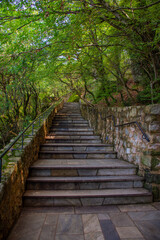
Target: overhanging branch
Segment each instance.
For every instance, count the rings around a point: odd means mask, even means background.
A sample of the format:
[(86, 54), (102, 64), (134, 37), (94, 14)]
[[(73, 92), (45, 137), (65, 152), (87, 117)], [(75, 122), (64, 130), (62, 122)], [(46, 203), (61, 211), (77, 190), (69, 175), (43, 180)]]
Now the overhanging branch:
[(120, 10), (133, 10), (131, 11), (137, 10), (141, 10), (149, 8), (155, 5), (160, 4), (160, 0), (158, 1), (153, 3), (146, 6), (134, 8), (126, 7), (122, 7), (111, 10), (110, 11), (112, 12)]

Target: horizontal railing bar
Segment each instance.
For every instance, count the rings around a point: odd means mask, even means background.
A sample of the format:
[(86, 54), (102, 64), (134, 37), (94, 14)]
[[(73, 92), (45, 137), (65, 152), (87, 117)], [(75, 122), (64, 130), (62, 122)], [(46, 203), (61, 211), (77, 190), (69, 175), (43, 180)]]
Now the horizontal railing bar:
[[(113, 115), (106, 116), (105, 118), (102, 117), (102, 113), (100, 112), (93, 106), (93, 108), (97, 110), (99, 115), (100, 115), (100, 116), (102, 120), (106, 120), (106, 118), (112, 118), (113, 123), (114, 127), (120, 127), (129, 125), (136, 124), (139, 130), (141, 131), (143, 139), (145, 139), (149, 142), (150, 142), (150, 138), (149, 137), (145, 132), (143, 128), (141, 126), (140, 122), (136, 121), (129, 122), (121, 124), (116, 125), (115, 116)], [(91, 107), (90, 105), (89, 107)]]

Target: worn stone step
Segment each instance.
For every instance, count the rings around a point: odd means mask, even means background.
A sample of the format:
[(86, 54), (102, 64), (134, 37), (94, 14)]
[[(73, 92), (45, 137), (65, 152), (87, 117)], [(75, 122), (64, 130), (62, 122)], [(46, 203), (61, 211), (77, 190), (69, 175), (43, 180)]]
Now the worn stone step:
[(59, 136), (55, 135), (57, 136), (52, 135), (49, 135), (44, 139), (48, 140), (49, 139), (69, 139), (78, 140), (76, 139), (81, 140), (89, 140), (87, 141), (94, 140), (100, 140), (100, 136), (91, 135), (87, 136), (80, 135), (82, 136), (79, 135), (77, 136), (78, 135), (71, 136), (73, 135), (69, 135), (63, 136), (64, 135), (60, 136), (62, 135)]
[(151, 202), (152, 200), (152, 195), (146, 190), (142, 188), (135, 188), (129, 189), (131, 188), (127, 189), (115, 189), (89, 190), (91, 191), (85, 190), (35, 190), (37, 191), (31, 190), (27, 190), (24, 195), (23, 197), (24, 201), (24, 206), (51, 206), (86, 206), (97, 205), (102, 206), (100, 205), (122, 204), (145, 203)]
[(79, 119), (80, 117), (81, 120), (85, 120), (84, 119), (81, 114), (72, 114), (72, 115), (68, 113), (67, 113), (63, 115), (55, 115), (54, 118), (55, 120), (55, 118), (62, 119), (62, 120), (66, 118), (72, 118)]
[(60, 119), (62, 120), (57, 120), (53, 119), (52, 123), (55, 124), (59, 123), (60, 124), (88, 124), (88, 121), (84, 120), (64, 120)]
[(42, 189), (49, 190), (79, 190), (77, 189), (83, 190), (87, 190), (93, 189), (91, 190), (100, 189), (111, 189), (120, 188), (134, 188), (143, 187), (143, 178), (135, 175), (130, 175), (132, 176), (96, 176), (90, 177), (92, 176), (86, 177), (29, 177), (27, 180), (27, 189), (34, 190), (44, 190)]
[(72, 111), (61, 111), (61, 110), (56, 113), (56, 117), (58, 115), (62, 116), (60, 115), (70, 115), (68, 116), (73, 115), (81, 115), (80, 108), (78, 111), (78, 109), (75, 111), (76, 110)]
[(137, 167), (134, 165), (125, 161), (116, 158), (114, 159), (74, 159), (39, 159), (35, 162), (32, 164), (31, 168), (38, 167), (42, 168), (44, 167), (51, 168), (49, 167), (68, 168), (74, 168), (75, 166), (81, 168), (87, 168), (85, 167), (92, 168), (101, 168), (105, 167), (112, 168), (117, 168), (121, 167), (126, 168), (132, 168), (136, 169)]
[(71, 177), (78, 176), (115, 176), (126, 175), (124, 176), (132, 175), (136, 174), (136, 169), (137, 169), (135, 165), (116, 159), (99, 160), (91, 159), (77, 159), (76, 162), (72, 159), (62, 159), (58, 160), (46, 159), (42, 159), (44, 160), (39, 160), (34, 163), (30, 168), (30, 176), (46, 176), (60, 177), (67, 176)]
[(60, 127), (52, 128), (51, 126), (50, 131), (53, 132), (79, 132), (77, 133), (82, 132), (92, 132), (93, 134), (93, 129), (88, 127), (82, 128), (83, 127), (77, 128), (79, 127), (74, 128), (68, 127)]
[(78, 131), (53, 131), (55, 132), (51, 131), (50, 131), (49, 135), (55, 136), (53, 135), (68, 136), (88, 136), (93, 135), (93, 131), (80, 131), (76, 130)]
[(65, 151), (52, 151), (46, 150), (44, 151), (39, 151), (39, 158), (45, 158), (62, 159), (68, 158), (73, 159), (93, 159), (91, 158), (97, 159), (114, 158), (118, 157), (117, 156), (117, 153), (112, 151), (98, 151), (100, 152), (94, 151), (75, 151), (69, 151), (71, 150)]
[(68, 109), (70, 108), (63, 108), (63, 110), (58, 111), (57, 114), (81, 114), (80, 108), (76, 109), (75, 110), (72, 106), (72, 108)]
[(55, 115), (56, 117), (59, 116), (57, 117), (70, 116), (68, 117), (75, 116), (82, 117), (81, 113), (80, 112), (78, 113), (71, 113), (65, 112), (67, 113), (63, 112), (65, 113), (60, 112)]
[(74, 113), (76, 112), (72, 113), (73, 112), (65, 112), (61, 113), (63, 112), (59, 112), (54, 116), (57, 117), (61, 117), (59, 118), (63, 117), (61, 118), (66, 117), (82, 117), (81, 113), (79, 112)]
[(60, 111), (58, 112), (57, 112), (55, 116), (82, 116), (80, 111), (62, 111), (64, 112)]
[(55, 143), (45, 143), (40, 146), (42, 146), (61, 147), (69, 147), (67, 146), (71, 147), (69, 146), (74, 147), (113, 147), (113, 144), (98, 143), (94, 144), (96, 143), (92, 143), (86, 142), (88, 143), (57, 143), (59, 144)]
[(64, 138), (66, 139), (60, 138), (51, 138), (47, 137), (46, 139), (46, 143), (89, 143), (87, 142), (94, 143), (101, 143), (101, 140), (95, 139), (96, 140), (90, 139), (86, 140), (88, 139), (68, 139)]
[(70, 118), (68, 119), (72, 118), (70, 119), (74, 118), (76, 120), (82, 120), (83, 122), (84, 119), (81, 114), (77, 115), (73, 115), (67, 114), (69, 115), (55, 115), (54, 119), (53, 120), (57, 118), (58, 119), (62, 120)]
[(74, 123), (76, 124), (70, 123), (64, 123), (66, 124), (62, 123), (63, 124), (59, 123), (54, 123), (54, 121), (51, 127), (52, 128), (62, 127), (63, 129), (63, 127), (76, 128), (88, 127), (90, 126), (86, 123), (82, 123), (78, 124)]
[(98, 151), (96, 152), (103, 151), (113, 151), (113, 145), (109, 144), (87, 144), (89, 143), (83, 144), (70, 144), (72, 143), (65, 144), (61, 143), (57, 144), (50, 144), (46, 143), (40, 146), (40, 148), (41, 151), (59, 151)]
[(92, 134), (93, 134), (93, 129), (88, 127), (84, 128), (73, 128), (65, 127), (61, 128), (63, 127), (53, 128), (51, 126), (50, 131), (50, 132), (59, 133), (57, 134), (65, 132), (66, 134), (66, 132), (70, 132), (73, 133), (71, 132), (75, 133), (76, 132), (78, 134), (82, 132), (84, 133), (88, 132)]
[(85, 120), (81, 117), (57, 117), (55, 116), (53, 120), (58, 121), (74, 121), (72, 120), (77, 121), (81, 121)]
[(52, 122), (56, 122), (54, 121), (61, 122), (66, 122), (75, 121), (75, 123), (85, 123), (85, 124), (89, 122), (82, 117), (83, 116), (79, 117), (57, 117), (55, 116), (52, 120)]

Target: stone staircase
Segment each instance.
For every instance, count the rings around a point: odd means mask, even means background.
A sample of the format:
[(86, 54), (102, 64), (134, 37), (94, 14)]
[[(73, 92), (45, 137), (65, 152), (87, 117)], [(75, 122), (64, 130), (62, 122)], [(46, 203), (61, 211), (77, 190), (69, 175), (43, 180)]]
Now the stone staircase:
[(76, 103), (66, 103), (61, 111), (59, 111), (55, 117), (49, 134), (46, 138), (46, 143), (40, 146), (39, 159), (30, 167), (29, 176), (27, 180), (26, 191), (23, 198), (24, 202), (24, 206), (28, 206), (32, 207), (39, 206), (85, 206), (98, 205), (119, 204), (142, 203), (147, 203), (152, 201), (152, 194), (143, 188), (143, 178), (136, 175), (136, 166), (125, 161), (117, 159), (117, 154), (113, 150), (113, 146), (110, 144), (102, 144), (99, 136), (95, 136), (92, 128), (89, 127), (88, 122), (83, 119), (80, 113), (79, 105)]

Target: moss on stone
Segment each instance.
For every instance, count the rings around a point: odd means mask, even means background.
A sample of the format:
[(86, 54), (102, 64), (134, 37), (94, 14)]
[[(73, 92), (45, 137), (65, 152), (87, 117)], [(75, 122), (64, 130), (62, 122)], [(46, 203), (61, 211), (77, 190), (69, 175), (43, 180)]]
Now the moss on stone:
[(151, 156), (147, 155), (149, 156), (142, 156), (141, 159), (142, 164), (148, 167), (152, 166), (151, 165)]
[(160, 187), (158, 186), (152, 186), (153, 200), (155, 201), (159, 201), (160, 199)]
[(157, 158), (156, 157), (152, 157), (151, 164), (151, 170), (157, 170), (158, 168), (156, 167), (160, 164), (160, 160)]
[(143, 151), (143, 155), (150, 155), (151, 153), (151, 151)]
[(151, 156), (160, 156), (160, 151), (152, 150), (151, 152)]

